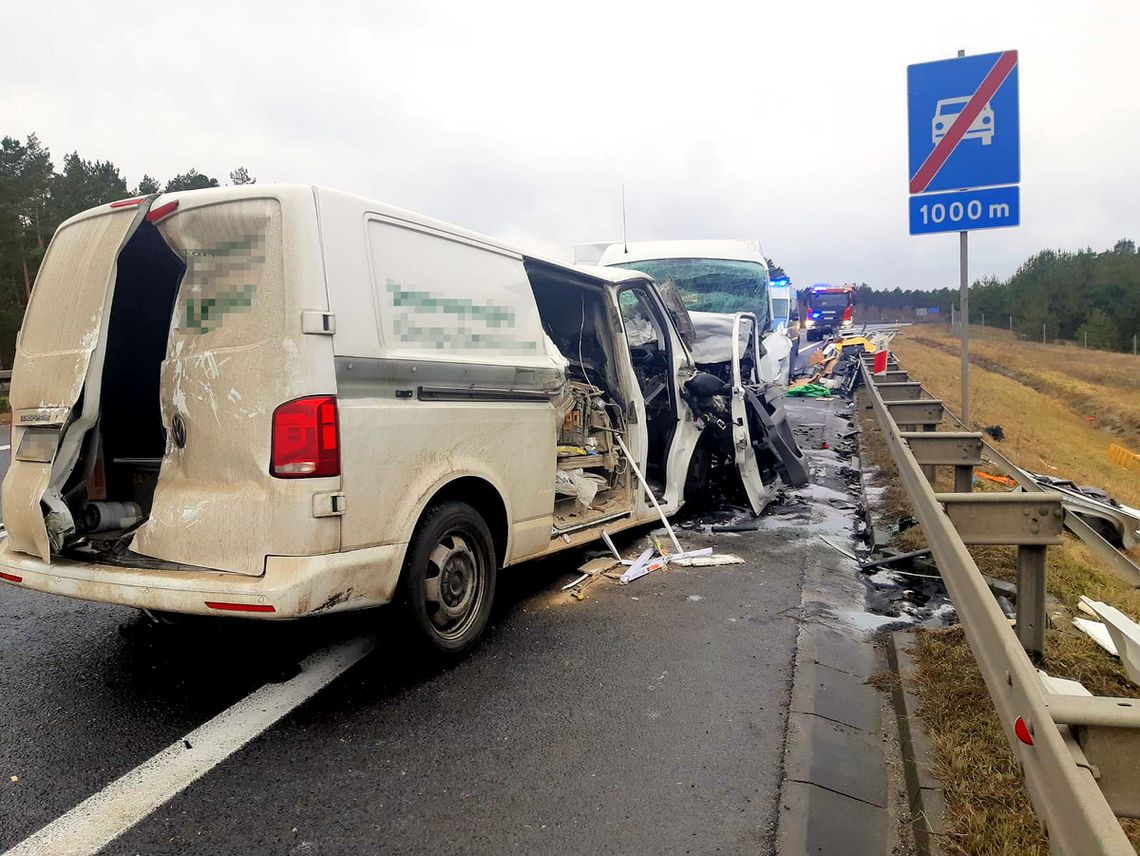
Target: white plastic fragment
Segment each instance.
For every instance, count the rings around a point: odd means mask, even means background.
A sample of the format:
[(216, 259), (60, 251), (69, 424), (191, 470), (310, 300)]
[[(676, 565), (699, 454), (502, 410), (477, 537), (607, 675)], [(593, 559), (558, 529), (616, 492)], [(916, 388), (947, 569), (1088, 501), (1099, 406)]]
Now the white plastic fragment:
[(1134, 683), (1140, 685), (1140, 626), (1134, 621), (1118, 609), (1102, 602), (1082, 596), (1080, 601), (1093, 610), (1104, 623), (1103, 625), (1130, 680)]
[(623, 561), (623, 557), (617, 549), (613, 542), (611, 537), (607, 531), (603, 530), (602, 533), (602, 539), (613, 555), (618, 561)]
[(592, 575), (588, 573), (584, 573), (579, 577), (568, 584), (564, 585), (561, 589), (561, 591), (565, 591), (572, 588), (576, 586), (591, 576)]
[(654, 552), (653, 548), (647, 548), (620, 577), (619, 584), (626, 584), (647, 574), (650, 572)]
[(669, 563), (685, 567), (706, 567), (743, 564), (746, 560), (731, 554), (724, 554), (697, 556), (691, 555), (675, 559), (670, 556)]
[(1104, 624), (1094, 620), (1073, 617), (1073, 624), (1093, 640), (1097, 644), (1110, 654), (1117, 656), (1117, 650)]
[(566, 471), (561, 469), (556, 469), (555, 491), (558, 495), (574, 497), (582, 508), (589, 509), (599, 489), (599, 483), (579, 470)]
[(1078, 681), (1052, 676), (1042, 670), (1037, 670), (1038, 675), (1047, 692), (1060, 695), (1083, 696), (1091, 697), (1093, 694)]

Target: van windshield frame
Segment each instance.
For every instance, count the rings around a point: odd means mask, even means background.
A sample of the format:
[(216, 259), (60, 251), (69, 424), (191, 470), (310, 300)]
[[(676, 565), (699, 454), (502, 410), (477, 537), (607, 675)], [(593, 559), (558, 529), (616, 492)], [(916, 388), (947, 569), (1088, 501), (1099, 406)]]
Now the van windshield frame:
[(755, 314), (761, 330), (768, 329), (771, 319), (769, 304), (769, 278), (766, 266), (758, 261), (704, 258), (667, 258), (618, 263), (613, 266), (645, 273), (661, 284), (672, 279), (681, 294), (687, 310), (731, 314), (738, 312), (750, 312)]

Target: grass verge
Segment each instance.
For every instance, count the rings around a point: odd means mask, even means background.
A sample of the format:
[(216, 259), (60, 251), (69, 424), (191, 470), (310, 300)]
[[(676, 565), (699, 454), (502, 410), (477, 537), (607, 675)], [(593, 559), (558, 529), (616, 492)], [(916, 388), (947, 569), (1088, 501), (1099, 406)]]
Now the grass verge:
[[(1047, 844), (1028, 798), (1022, 778), (961, 628), (916, 631), (915, 659), (919, 670), (912, 688), (920, 700), (919, 712), (931, 737), (933, 772), (946, 789), (948, 840), (944, 842), (947, 852), (975, 856), (1006, 854), (1048, 854)], [(1100, 569), (1081, 541), (1067, 537), (1063, 545), (1048, 550), (1047, 589), (1051, 595), (1074, 611), (1080, 593), (1103, 600), (1133, 614), (1140, 614), (1140, 594), (1109, 572)], [(1046, 635), (1045, 669), (1052, 675), (1078, 680), (1096, 695), (1137, 697), (1137, 689), (1127, 678), (1118, 661), (1109, 657), (1082, 634), (1050, 629)], [(857, 412), (861, 429), (861, 458), (871, 469), (870, 484), (878, 489), (877, 510), (888, 520), (911, 514), (911, 506), (865, 394), (860, 394)], [(1016, 548), (976, 547), (970, 550), (982, 573), (1016, 582)], [(896, 535), (892, 545), (906, 551), (927, 546), (920, 525)], [(1123, 825), (1134, 846), (1140, 849), (1140, 823), (1124, 820)], [(940, 468), (937, 490), (952, 490), (949, 468)], [(903, 365), (916, 376), (920, 373), (904, 360)]]
[[(971, 420), (975, 426), (1002, 425), (1006, 438), (998, 447), (1020, 466), (1036, 472), (1100, 486), (1127, 505), (1140, 506), (1140, 478), (1134, 473), (1106, 460), (1108, 445), (1123, 441), (1121, 436), (1103, 429), (1073, 408), (1073, 398), (1062, 390), (1035, 386), (978, 365), (971, 365)], [(931, 337), (928, 330), (897, 336), (891, 347), (907, 371), (954, 412), (960, 412), (959, 357), (945, 348), (918, 340)], [(1126, 381), (1113, 381), (1094, 387), (1092, 395), (1105, 406), (1140, 409), (1140, 392)], [(1078, 349), (1061, 346), (1037, 346), (1075, 353)], [(980, 349), (971, 341), (971, 352)], [(1140, 360), (1135, 367), (1140, 378)], [(1130, 355), (1117, 355), (1133, 361)]]

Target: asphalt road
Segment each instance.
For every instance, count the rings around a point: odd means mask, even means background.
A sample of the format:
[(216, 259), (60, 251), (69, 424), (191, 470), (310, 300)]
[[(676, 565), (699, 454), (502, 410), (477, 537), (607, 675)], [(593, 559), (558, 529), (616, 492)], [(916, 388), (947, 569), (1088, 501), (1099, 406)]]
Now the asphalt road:
[[(255, 691), (293, 678), (300, 660), (328, 644), (362, 634), (377, 644), (372, 653), (105, 847), (107, 854), (300, 852), (313, 853), (773, 853), (804, 566), (822, 549), (812, 532), (844, 530), (852, 518), (808, 488), (755, 532), (713, 535), (696, 518), (680, 534), (685, 545), (733, 552), (747, 563), (715, 568), (672, 568), (623, 586), (600, 579), (579, 602), (560, 590), (586, 556), (582, 551), (505, 571), (488, 636), (472, 655), (446, 669), (409, 657), (385, 610), (292, 624), (205, 620), (172, 626), (154, 626), (130, 609), (67, 600), (0, 585), (0, 850), (11, 847)], [(863, 608), (861, 583), (840, 587), (833, 613)], [(617, 540), (627, 552), (641, 547), (643, 530)]]

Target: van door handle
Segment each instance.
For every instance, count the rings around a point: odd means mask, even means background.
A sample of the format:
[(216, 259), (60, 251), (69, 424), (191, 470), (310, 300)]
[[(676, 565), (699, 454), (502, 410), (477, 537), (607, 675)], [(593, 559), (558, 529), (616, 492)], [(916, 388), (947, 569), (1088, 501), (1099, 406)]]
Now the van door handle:
[(346, 512), (346, 495), (342, 492), (321, 492), (313, 495), (312, 504), (312, 515), (317, 518), (341, 516)]

